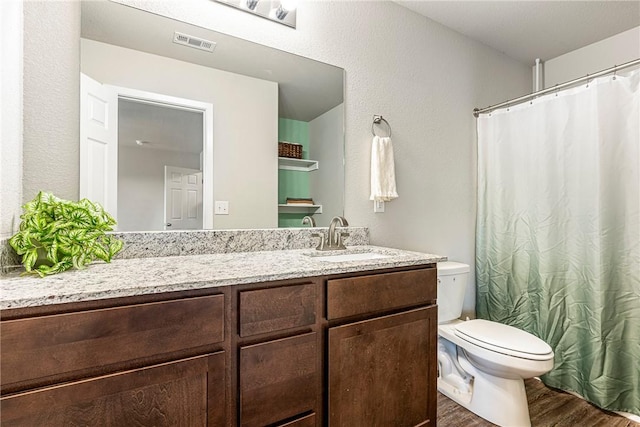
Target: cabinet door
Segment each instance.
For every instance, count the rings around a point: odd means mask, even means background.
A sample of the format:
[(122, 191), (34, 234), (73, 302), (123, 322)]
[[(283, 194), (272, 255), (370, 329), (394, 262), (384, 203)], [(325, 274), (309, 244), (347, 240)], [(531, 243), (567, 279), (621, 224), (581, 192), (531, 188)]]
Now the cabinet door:
[(331, 328), (328, 335), (329, 355), (329, 423), (331, 427), (380, 426), (401, 426), (435, 425), (436, 405), (436, 374), (437, 312), (435, 306), (423, 308)]
[(222, 426), (225, 422), (225, 355), (220, 353), (197, 357), (60, 385), (4, 397), (0, 401), (2, 426), (67, 426), (71, 425), (134, 426)]
[(271, 425), (307, 412), (317, 411), (317, 400), (320, 384), (320, 369), (317, 332), (305, 334), (240, 348), (240, 425), (244, 427)]

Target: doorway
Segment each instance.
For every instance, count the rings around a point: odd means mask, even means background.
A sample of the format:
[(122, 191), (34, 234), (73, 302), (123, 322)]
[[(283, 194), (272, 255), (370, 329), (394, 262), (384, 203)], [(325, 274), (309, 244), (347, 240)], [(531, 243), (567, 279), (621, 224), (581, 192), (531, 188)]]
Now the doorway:
[(83, 74), (81, 78), (81, 101), (80, 196), (102, 204), (118, 221), (117, 231), (128, 231), (176, 229), (166, 227), (164, 199), (165, 166), (183, 167), (202, 171), (201, 229), (213, 229), (213, 104), (144, 91), (102, 84)]

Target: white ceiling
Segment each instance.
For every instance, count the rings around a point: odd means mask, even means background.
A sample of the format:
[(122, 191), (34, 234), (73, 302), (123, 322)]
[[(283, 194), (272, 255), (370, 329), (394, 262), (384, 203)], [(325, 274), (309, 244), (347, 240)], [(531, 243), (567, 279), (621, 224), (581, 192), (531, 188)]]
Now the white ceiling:
[(426, 1), (395, 1), (397, 3), (495, 49), (521, 62), (532, 65), (538, 57), (544, 61), (604, 39), (640, 25), (640, 0), (624, 1)]
[[(203, 150), (203, 113), (120, 99), (118, 109), (118, 142), (121, 146), (171, 151), (183, 153), (198, 154)], [(136, 145), (136, 140), (146, 141), (142, 146)]]

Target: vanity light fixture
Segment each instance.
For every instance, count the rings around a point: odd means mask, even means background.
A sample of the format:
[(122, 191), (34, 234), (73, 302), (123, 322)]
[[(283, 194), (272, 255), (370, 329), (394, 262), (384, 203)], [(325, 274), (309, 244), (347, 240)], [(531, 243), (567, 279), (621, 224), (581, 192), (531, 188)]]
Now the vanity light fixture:
[(245, 0), (244, 2), (240, 1), (241, 5), (243, 2), (249, 10), (254, 11), (259, 1), (260, 0)]
[(289, 12), (294, 11), (297, 7), (297, 0), (280, 0), (280, 4), (276, 9), (272, 9), (277, 19), (282, 20), (287, 16)]
[(215, 1), (236, 8), (245, 12), (250, 13), (296, 29), (296, 11), (298, 0), (213, 0)]

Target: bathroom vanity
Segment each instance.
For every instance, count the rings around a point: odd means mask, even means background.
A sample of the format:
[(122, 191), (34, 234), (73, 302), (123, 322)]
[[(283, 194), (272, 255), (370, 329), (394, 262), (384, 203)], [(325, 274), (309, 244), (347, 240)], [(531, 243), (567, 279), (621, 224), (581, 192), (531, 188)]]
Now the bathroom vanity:
[(121, 260), (110, 265), (94, 264), (88, 269), (43, 279), (10, 277), (2, 280), (1, 360), (1, 425), (139, 425), (282, 426), (435, 425), (437, 320), (435, 263), (443, 257), (367, 246), (364, 250), (385, 254), (384, 258), (337, 262), (320, 261), (309, 255), (310, 249)]

